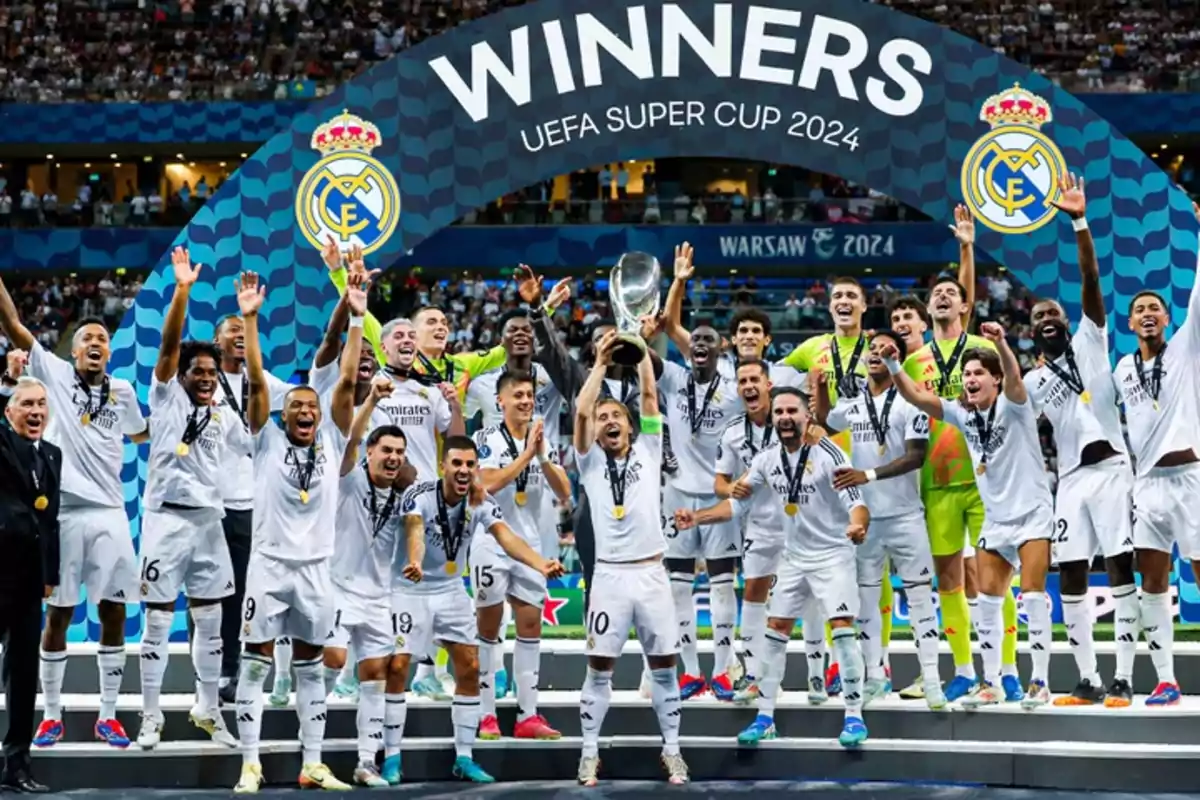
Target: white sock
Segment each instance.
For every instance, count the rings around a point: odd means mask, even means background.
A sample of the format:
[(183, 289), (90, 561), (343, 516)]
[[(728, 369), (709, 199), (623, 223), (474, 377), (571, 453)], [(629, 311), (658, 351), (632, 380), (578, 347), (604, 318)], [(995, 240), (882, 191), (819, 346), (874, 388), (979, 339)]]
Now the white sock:
[(709, 599), (714, 651), (714, 660), (712, 673), (714, 677), (726, 673), (732, 661), (733, 636), (737, 618), (737, 601), (734, 583), (734, 575), (730, 573), (711, 577)]
[(696, 676), (701, 674), (699, 662), (695, 628), (696, 617), (693, 596), (694, 575), (683, 573), (670, 573), (671, 589), (679, 631), (680, 654), (685, 674)]
[[(100, 706), (99, 719), (106, 720), (116, 718), (116, 707), (122, 682), (126, 660), (126, 650), (124, 645), (114, 646), (99, 645), (97, 653), (97, 657), (100, 687)], [(59, 680), (60, 688), (62, 677), (60, 673)]]
[(761, 664), (764, 643), (763, 638), (766, 630), (767, 608), (766, 603), (742, 601), (741, 640), (744, 650), (746, 676), (752, 679), (760, 678), (762, 671)]
[(355, 684), (357, 677), (357, 668), (358, 660), (354, 652), (352, 647), (347, 649), (347, 657), (343, 667), (337, 677), (338, 682), (342, 682), (348, 684)]
[(434, 669), (434, 673), (438, 680), (443, 682), (450, 677), (449, 666), (449, 659), (439, 662), (435, 657)]
[(191, 645), (191, 652), (195, 676), (195, 681), (198, 705), (207, 717), (219, 713), (220, 702), (218, 693), (223, 649), (221, 634), (222, 606), (218, 602), (208, 605), (193, 607), (189, 609), (194, 626)]
[(839, 665), (842, 684), (842, 696), (845, 707), (845, 717), (862, 717), (863, 684), (863, 656), (855, 631), (847, 626), (832, 630), (832, 644), (834, 655)]
[(236, 723), (244, 764), (260, 764), (259, 749), (264, 703), (263, 688), (272, 663), (269, 658), (255, 653), (243, 652), (240, 657), (239, 674), (236, 692), (237, 710)]
[(327, 698), (332, 693), (342, 672), (342, 668), (328, 667), (324, 667), (324, 686)]
[(388, 693), (385, 697), (384, 728), (384, 746), (385, 758), (400, 754), (407, 714), (406, 696), (404, 693), (394, 694)]
[(612, 671), (596, 671), (589, 665), (582, 689), (580, 712), (582, 739), (582, 757), (598, 756), (598, 749), (600, 732), (611, 701), (612, 693)]
[(679, 739), (681, 716), (680, 711), (681, 699), (675, 667), (652, 670), (652, 704), (657, 715), (664, 744), (663, 752), (668, 755), (680, 753)]
[(455, 748), (457, 757), (473, 758), (473, 745), (476, 738), (480, 720), (480, 697), (454, 694), (451, 713), (455, 734)]
[(516, 637), (513, 660), (518, 712), (517, 719), (520, 721), (538, 714), (538, 686), (540, 659), (540, 640)]
[(274, 647), (274, 666), (273, 687), (277, 684), (281, 677), (290, 677), (293, 660), (293, 649), (291, 639), (286, 637), (282, 637), (276, 640)]
[(1114, 677), (1131, 682), (1141, 624), (1141, 610), (1136, 585), (1129, 584), (1111, 588), (1115, 606), (1114, 615), (1114, 636), (1116, 648), (1115, 656), (1116, 664)]
[(906, 588), (910, 622), (916, 642), (923, 680), (929, 684), (940, 684), (939, 657), (939, 634), (937, 613), (934, 605), (932, 589), (928, 583)]
[(857, 634), (861, 653), (865, 666), (867, 678), (881, 680), (885, 677), (882, 655), (882, 619), (879, 607), (882, 590), (881, 584), (859, 585), (860, 611), (856, 620)]
[(168, 638), (173, 618), (172, 612), (157, 610), (148, 610), (145, 615), (145, 624), (140, 647), (140, 671), (143, 712), (149, 716), (161, 719), (160, 698), (162, 685), (168, 661)]
[(502, 636), (497, 638), (496, 644), (492, 646), (492, 657), (493, 675), (502, 671), (507, 672), (505, 658), (505, 641)]
[(494, 674), (492, 662), (492, 658), (496, 641), (477, 635), (479, 672), (478, 677), (480, 709), (481, 718), (495, 715), (496, 702), (495, 695)]
[(320, 657), (312, 660), (296, 661), (292, 664), (296, 677), (296, 709), (300, 724), (300, 741), (302, 749), (302, 764), (318, 764), (322, 762), (322, 747), (325, 734), (327, 711), (323, 661)]
[(360, 682), (357, 715), (358, 753), (359, 763), (374, 765), (376, 753), (383, 738), (383, 730), (385, 722), (385, 680), (372, 680)]
[(819, 679), (823, 688), (824, 686), (826, 659), (825, 621), (818, 604), (814, 602), (810, 602), (804, 614), (802, 623), (808, 675), (807, 679), (810, 689), (814, 678)]
[(424, 680), (434, 674), (434, 667), (431, 659), (429, 664), (422, 663), (417, 665), (413, 678), (414, 683)]
[(1022, 598), (1027, 617), (1027, 636), (1029, 644), (1032, 667), (1031, 680), (1040, 680), (1044, 683), (1048, 683), (1052, 641), (1049, 604), (1045, 592), (1022, 592)]
[(1175, 683), (1173, 651), (1173, 625), (1171, 599), (1170, 593), (1154, 594), (1143, 592), (1141, 598), (1141, 620), (1148, 644), (1152, 662), (1156, 670), (1159, 683)]
[(50, 652), (43, 649), (40, 652), (40, 660), (39, 673), (43, 695), (44, 712), (43, 716), (45, 720), (61, 721), (62, 708), (61, 703), (61, 695), (68, 655), (66, 651)]
[(978, 613), (976, 629), (983, 668), (984, 680), (990, 684), (998, 687), (1001, 675), (1002, 643), (1004, 631), (1002, 617), (1003, 597), (981, 594), (977, 596), (978, 606)]
[(760, 693), (757, 702), (757, 713), (773, 719), (776, 704), (778, 699), (786, 662), (788, 639), (777, 631), (768, 628), (763, 636), (764, 650), (761, 662), (762, 666), (762, 674), (759, 680)]
[(967, 602), (969, 618), (972, 630), (976, 632), (976, 636), (978, 636), (978, 624), (979, 604), (978, 597), (967, 597)]
[[(1062, 595), (1062, 596), (1062, 611), (1070, 646), (1075, 659), (1081, 680), (1089, 680), (1093, 687), (1101, 687), (1093, 638), (1093, 620), (1089, 595)], [(1028, 593), (1023, 598), (1027, 613), (1029, 613)], [(1032, 624), (1030, 630), (1030, 639), (1032, 642)]]

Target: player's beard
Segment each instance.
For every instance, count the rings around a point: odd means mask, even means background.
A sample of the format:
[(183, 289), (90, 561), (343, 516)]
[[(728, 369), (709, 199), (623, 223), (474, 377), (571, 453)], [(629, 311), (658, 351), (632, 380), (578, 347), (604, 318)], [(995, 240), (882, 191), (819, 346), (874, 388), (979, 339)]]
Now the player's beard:
[[(1056, 358), (1064, 353), (1069, 345), (1071, 337), (1067, 326), (1057, 320), (1044, 322), (1034, 330), (1034, 343), (1040, 353), (1051, 359)], [(1046, 334), (1048, 328), (1053, 331), (1048, 337)]]

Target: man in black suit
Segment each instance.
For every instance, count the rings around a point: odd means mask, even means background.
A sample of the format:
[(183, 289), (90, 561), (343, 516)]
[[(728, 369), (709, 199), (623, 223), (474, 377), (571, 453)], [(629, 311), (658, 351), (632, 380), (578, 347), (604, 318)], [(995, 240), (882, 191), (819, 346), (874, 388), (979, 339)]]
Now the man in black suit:
[(39, 381), (22, 376), (26, 355), (18, 350), (7, 355), (7, 369), (0, 384), (0, 404), (6, 420), (0, 427), (0, 495), (0, 589), (0, 636), (3, 642), (3, 675), (9, 726), (3, 741), (4, 768), (0, 780), (0, 789), (37, 793), (49, 791), (32, 777), (30, 758), (37, 684), (42, 602), (59, 582), (60, 559), (58, 522), (62, 457), (58, 447), (42, 440), (49, 414), (46, 388)]

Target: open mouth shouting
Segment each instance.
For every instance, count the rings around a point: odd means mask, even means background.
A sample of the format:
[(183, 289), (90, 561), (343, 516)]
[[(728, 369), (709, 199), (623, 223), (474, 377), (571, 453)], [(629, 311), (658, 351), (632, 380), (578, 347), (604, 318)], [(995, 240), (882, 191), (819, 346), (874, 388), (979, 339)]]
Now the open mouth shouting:
[(454, 472), (452, 478), (453, 486), (458, 494), (463, 495), (467, 495), (469, 491), (471, 483), (471, 476), (469, 470), (460, 470)]
[(693, 364), (699, 366), (707, 364), (711, 356), (711, 352), (708, 346), (703, 344), (699, 345), (693, 344), (691, 349), (691, 353)]
[(105, 353), (103, 349), (99, 347), (94, 346), (86, 349), (84, 356), (85, 363), (88, 368), (98, 370), (103, 367), (105, 360)]
[(848, 302), (840, 302), (834, 304), (832, 308), (832, 313), (835, 323), (844, 326), (852, 325), (854, 321), (854, 308), (852, 304)]
[(310, 440), (315, 433), (317, 421), (315, 415), (307, 413), (302, 413), (296, 417), (295, 425), (298, 437), (306, 441)]
[(747, 386), (742, 389), (741, 396), (748, 406), (756, 407), (762, 398), (762, 394), (757, 386)]
[(233, 356), (236, 358), (243, 358), (245, 354), (245, 341), (243, 337), (238, 337), (234, 340), (233, 347)]
[(46, 422), (46, 415), (40, 411), (32, 411), (25, 417), (26, 431), (26, 436), (31, 439), (40, 439), (44, 431)]
[(510, 341), (512, 353), (516, 355), (525, 355), (533, 351), (533, 340), (531, 336), (523, 333), (512, 334)]
[(615, 447), (619, 446), (621, 438), (621, 428), (620, 424), (615, 422), (607, 424), (603, 427), (601, 433), (604, 444), (610, 447)]
[(216, 388), (216, 381), (205, 379), (199, 379), (194, 384), (194, 400), (197, 405), (207, 405), (212, 402)]
[(380, 465), (380, 469), (383, 479), (390, 482), (396, 479), (404, 460), (398, 456), (385, 458)]

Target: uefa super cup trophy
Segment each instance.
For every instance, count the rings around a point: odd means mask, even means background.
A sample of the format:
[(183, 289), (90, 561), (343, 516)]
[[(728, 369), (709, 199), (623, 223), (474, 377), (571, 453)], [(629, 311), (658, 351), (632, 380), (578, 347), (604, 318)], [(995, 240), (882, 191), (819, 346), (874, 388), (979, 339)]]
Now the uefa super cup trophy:
[(616, 364), (627, 366), (637, 366), (645, 355), (647, 346), (641, 335), (641, 317), (648, 315), (657, 315), (660, 307), (661, 268), (657, 258), (647, 253), (634, 251), (624, 254), (610, 273), (609, 295), (620, 341), (614, 349), (613, 359)]

